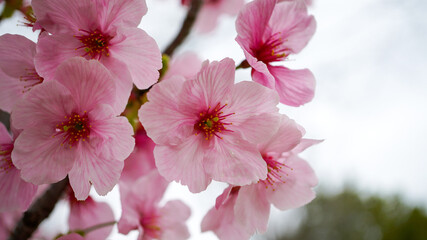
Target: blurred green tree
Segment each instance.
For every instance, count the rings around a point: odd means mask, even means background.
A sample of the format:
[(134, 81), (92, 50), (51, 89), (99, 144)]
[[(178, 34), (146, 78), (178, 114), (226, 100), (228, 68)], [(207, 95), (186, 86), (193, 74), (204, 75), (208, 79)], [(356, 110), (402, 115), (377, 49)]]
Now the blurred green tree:
[(362, 197), (355, 191), (348, 187), (344, 191), (336, 195), (319, 194), (317, 198), (303, 209), (304, 213), (301, 224), (293, 233), (270, 233), (264, 236), (266, 239), (287, 240), (395, 240), (427, 240), (427, 217), (425, 211), (418, 207), (413, 207), (406, 204), (397, 196), (387, 198), (376, 196), (371, 196), (366, 198)]

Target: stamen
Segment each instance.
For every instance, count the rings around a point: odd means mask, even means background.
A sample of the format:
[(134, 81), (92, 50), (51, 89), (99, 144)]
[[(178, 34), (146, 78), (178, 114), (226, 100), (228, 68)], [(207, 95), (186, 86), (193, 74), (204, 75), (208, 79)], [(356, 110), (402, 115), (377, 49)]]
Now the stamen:
[(288, 40), (282, 38), (282, 34), (283, 33), (279, 32), (275, 34), (274, 34), (268, 39), (257, 49), (253, 49), (257, 58), (262, 61), (266, 63), (285, 60), (289, 52), (291, 50), (282, 44)]
[(66, 142), (70, 148), (73, 146), (77, 145), (80, 140), (85, 141), (89, 139), (91, 125), (89, 123), (89, 119), (86, 111), (85, 110), (82, 116), (76, 113), (71, 114), (71, 116), (64, 116), (65, 122), (61, 122), (61, 123), (56, 125), (56, 133), (53, 137), (59, 135), (63, 135), (64, 140), (61, 144), (62, 147)]
[(83, 32), (84, 35), (78, 36), (74, 36), (84, 45), (82, 45), (74, 50), (84, 49), (85, 53), (82, 56), (84, 57), (89, 55), (91, 59), (95, 59), (100, 60), (103, 55), (107, 56), (107, 58), (110, 54), (109, 53), (109, 41), (113, 38), (109, 36), (96, 29), (93, 31), (88, 31), (83, 29), (79, 29), (79, 31)]
[(286, 170), (285, 172), (286, 169), (293, 171), (293, 168), (292, 168), (288, 166), (284, 163), (277, 161), (274, 157), (267, 154), (262, 157), (266, 161), (267, 165), (268, 174), (266, 179), (261, 181), (265, 186), (266, 190), (270, 186), (272, 189), (272, 191), (276, 191), (275, 186), (277, 184), (283, 183), (287, 183), (286, 182), (284, 178), (289, 175), (288, 174)]
[(23, 93), (28, 92), (30, 89), (38, 84), (42, 83), (44, 79), (38, 75), (38, 74), (35, 69), (35, 68), (27, 68), (25, 69), (26, 73), (25, 75), (19, 77), (19, 79), (20, 81), (25, 83), (24, 88), (25, 89), (21, 92)]
[(14, 167), (14, 166), (11, 159), (11, 153), (13, 149), (13, 144), (0, 144), (0, 173), (7, 173), (10, 169)]
[(235, 113), (225, 114), (221, 110), (225, 108), (227, 104), (221, 105), (219, 102), (213, 109), (210, 105), (207, 110), (199, 113), (199, 120), (195, 123), (194, 128), (196, 131), (195, 135), (198, 135), (200, 133), (204, 133), (204, 140), (210, 140), (214, 136), (222, 140), (222, 137), (218, 134), (226, 131), (233, 132), (225, 127), (227, 125), (232, 125), (232, 123), (223, 122), (227, 117), (232, 115)]

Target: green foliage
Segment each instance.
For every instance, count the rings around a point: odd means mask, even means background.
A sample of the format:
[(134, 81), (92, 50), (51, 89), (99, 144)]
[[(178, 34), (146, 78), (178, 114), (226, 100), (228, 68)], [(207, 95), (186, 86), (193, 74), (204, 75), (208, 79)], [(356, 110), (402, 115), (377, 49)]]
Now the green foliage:
[(305, 207), (305, 215), (301, 224), (294, 234), (280, 233), (285, 235), (267, 239), (288, 240), (395, 240), (427, 240), (427, 217), (425, 211), (417, 207), (412, 207), (407, 205), (397, 196), (390, 198), (385, 198), (377, 196), (373, 196), (366, 198), (362, 198), (353, 190), (347, 189), (340, 194), (332, 196), (321, 194), (311, 203)]

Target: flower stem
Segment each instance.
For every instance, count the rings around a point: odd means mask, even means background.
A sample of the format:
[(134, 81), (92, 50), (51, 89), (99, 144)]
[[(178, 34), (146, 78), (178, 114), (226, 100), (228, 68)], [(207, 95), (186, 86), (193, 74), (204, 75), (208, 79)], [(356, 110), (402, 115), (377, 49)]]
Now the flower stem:
[(53, 210), (56, 204), (64, 192), (69, 183), (68, 177), (63, 180), (59, 182), (52, 184), (47, 191), (32, 204), (29, 209), (25, 212), (22, 217), (18, 222), (14, 230), (9, 237), (9, 240), (20, 240), (29, 239), (38, 227), (41, 222), (48, 217)]
[(109, 222), (102, 223), (83, 229), (77, 231), (79, 232), (83, 232), (85, 235), (92, 231), (94, 231), (98, 229), (113, 225), (117, 223), (116, 221), (111, 221)]
[(164, 52), (164, 54), (166, 54), (170, 56), (172, 56), (177, 47), (178, 47), (182, 44), (189, 34), (194, 23), (197, 17), (197, 15), (202, 5), (202, 0), (192, 0), (190, 9), (188, 11), (180, 31), (175, 38), (169, 45)]

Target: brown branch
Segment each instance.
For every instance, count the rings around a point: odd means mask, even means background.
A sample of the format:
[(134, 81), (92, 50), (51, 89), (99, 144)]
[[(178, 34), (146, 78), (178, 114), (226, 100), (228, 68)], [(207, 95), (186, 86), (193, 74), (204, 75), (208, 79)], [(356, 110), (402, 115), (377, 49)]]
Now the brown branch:
[(52, 184), (47, 191), (32, 204), (28, 210), (24, 213), (22, 217), (17, 224), (14, 230), (9, 237), (9, 240), (22, 240), (30, 238), (33, 233), (38, 227), (41, 222), (48, 217), (53, 210), (56, 204), (64, 192), (68, 184), (68, 177), (63, 180), (57, 183)]
[(172, 56), (177, 47), (180, 46), (187, 37), (188, 36), (195, 21), (198, 13), (202, 5), (202, 0), (192, 0), (191, 2), (191, 6), (187, 13), (186, 17), (183, 23), (180, 31), (173, 41), (172, 41), (163, 53)]

